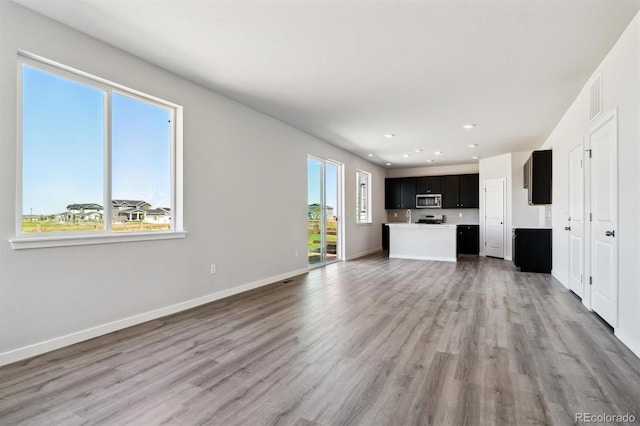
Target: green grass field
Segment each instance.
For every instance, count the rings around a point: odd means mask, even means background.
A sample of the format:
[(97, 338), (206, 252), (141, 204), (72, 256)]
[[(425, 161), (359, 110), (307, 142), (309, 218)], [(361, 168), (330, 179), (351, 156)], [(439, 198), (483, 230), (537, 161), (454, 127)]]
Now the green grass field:
[[(308, 239), (308, 245), (309, 251), (319, 251), (321, 243), (321, 234), (309, 234)], [(337, 235), (326, 235), (326, 242), (335, 245), (337, 239)]]
[[(310, 219), (308, 222), (308, 254), (310, 263), (315, 263), (320, 261), (321, 244), (320, 221)], [(325, 240), (328, 246), (327, 253), (331, 254), (335, 254), (335, 247), (337, 240), (337, 222), (334, 220), (327, 220), (327, 230)]]
[[(69, 223), (53, 221), (36, 221), (24, 220), (22, 224), (22, 230), (26, 233), (53, 232), (86, 231), (93, 231), (103, 229), (103, 224), (98, 222), (87, 222)], [(122, 224), (112, 224), (112, 231), (117, 232), (146, 231), (151, 231), (170, 230), (170, 224), (154, 224), (139, 222), (131, 222)]]
[[(103, 224), (99, 222), (87, 222), (69, 223), (45, 220), (32, 221), (30, 220), (23, 220), (22, 227), (23, 232), (28, 233), (62, 232), (77, 231), (93, 231), (103, 229)], [(112, 231), (119, 232), (170, 230), (170, 224), (153, 224), (141, 222), (131, 222), (123, 224), (112, 224)], [(309, 255), (320, 253), (321, 243), (321, 236), (319, 232), (319, 221), (315, 220), (309, 220), (308, 235), (308, 247)], [(326, 241), (328, 245), (335, 247), (337, 240), (336, 232), (337, 222), (333, 221), (327, 221), (327, 230)]]

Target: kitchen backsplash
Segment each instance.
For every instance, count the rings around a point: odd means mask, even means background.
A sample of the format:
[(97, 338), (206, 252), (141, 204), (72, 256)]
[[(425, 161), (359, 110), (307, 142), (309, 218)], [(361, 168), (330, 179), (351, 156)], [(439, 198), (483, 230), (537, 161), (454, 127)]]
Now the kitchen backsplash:
[[(424, 218), (425, 215), (430, 215), (441, 214), (445, 215), (445, 223), (456, 224), (479, 224), (479, 209), (411, 209), (411, 221), (416, 222), (420, 219)], [(404, 209), (402, 210), (387, 210), (387, 220), (389, 223), (394, 222), (407, 222), (406, 211), (408, 210)]]

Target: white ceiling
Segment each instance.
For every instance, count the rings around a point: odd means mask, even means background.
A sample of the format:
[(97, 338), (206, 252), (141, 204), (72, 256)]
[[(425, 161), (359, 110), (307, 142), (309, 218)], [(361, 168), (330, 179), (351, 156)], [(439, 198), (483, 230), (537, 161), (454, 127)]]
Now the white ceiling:
[[(14, 0), (23, 5), (279, 119), (320, 138), (382, 165), (391, 161), (393, 167), (425, 166), (427, 158), (436, 160), (432, 165), (469, 163), (474, 155), (484, 157), (540, 147), (589, 77), (640, 8), (640, 0), (458, 0), (388, 1), (252, 0)], [(474, 130), (463, 130), (462, 123), (478, 123)], [(384, 138), (384, 133), (395, 133), (395, 138)], [(480, 144), (473, 150), (466, 146), (470, 144)], [(437, 157), (433, 151), (445, 152)]]

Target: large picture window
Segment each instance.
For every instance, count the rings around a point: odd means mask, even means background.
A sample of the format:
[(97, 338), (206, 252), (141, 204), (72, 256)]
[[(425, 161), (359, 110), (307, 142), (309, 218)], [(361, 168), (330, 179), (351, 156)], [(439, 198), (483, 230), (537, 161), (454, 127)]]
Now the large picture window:
[(17, 232), (22, 238), (81, 235), (144, 234), (183, 231), (177, 219), (176, 184), (176, 134), (177, 106), (82, 73), (29, 58), (20, 57), (21, 96), (20, 185)]
[(371, 187), (370, 183), (371, 179), (371, 174), (367, 172), (358, 170), (356, 173), (356, 195), (357, 193), (356, 206), (357, 211), (356, 220), (357, 223), (372, 223), (370, 201), (371, 203)]

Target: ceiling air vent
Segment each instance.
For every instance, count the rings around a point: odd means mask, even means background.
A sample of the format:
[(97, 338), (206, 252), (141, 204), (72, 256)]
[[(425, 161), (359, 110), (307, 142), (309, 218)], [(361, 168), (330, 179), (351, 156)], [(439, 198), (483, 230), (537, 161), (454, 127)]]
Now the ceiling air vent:
[(602, 85), (602, 74), (599, 74), (592, 82), (590, 86), (590, 112), (589, 119), (592, 120), (601, 114), (603, 110)]

